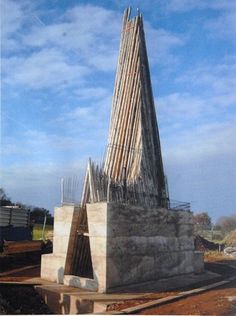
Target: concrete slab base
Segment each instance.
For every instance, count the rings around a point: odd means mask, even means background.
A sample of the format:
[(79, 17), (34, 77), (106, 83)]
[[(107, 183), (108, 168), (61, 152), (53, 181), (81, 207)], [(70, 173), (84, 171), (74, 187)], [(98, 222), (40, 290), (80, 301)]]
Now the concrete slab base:
[(197, 287), (202, 282), (207, 282), (212, 283), (220, 278), (220, 274), (213, 273), (208, 271), (199, 275), (193, 274), (183, 275), (140, 284), (131, 287), (119, 288), (115, 289), (120, 293), (105, 294), (74, 287), (53, 283), (42, 285), (36, 285), (35, 288), (52, 311), (57, 314), (76, 314), (99, 313), (106, 312), (108, 306), (116, 302), (139, 299), (143, 297), (147, 298), (150, 293), (153, 299), (153, 294), (160, 292), (170, 291), (179, 288), (191, 287), (192, 288)]

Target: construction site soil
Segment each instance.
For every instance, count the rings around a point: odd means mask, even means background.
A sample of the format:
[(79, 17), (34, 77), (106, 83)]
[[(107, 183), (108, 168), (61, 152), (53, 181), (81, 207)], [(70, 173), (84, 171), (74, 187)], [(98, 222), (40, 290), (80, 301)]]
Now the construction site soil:
[[(53, 314), (34, 289), (33, 285), (25, 285), (24, 282), (35, 277), (39, 277), (40, 273), (40, 254), (20, 254), (16, 256), (0, 257), (0, 264), (1, 269), (0, 278), (0, 314)], [(209, 291), (160, 306), (139, 311), (138, 314), (152, 314), (175, 315), (236, 315), (236, 280), (226, 285), (213, 289)], [(226, 279), (236, 275), (236, 265), (236, 260), (232, 258), (224, 256), (223, 253), (211, 252), (205, 253), (205, 269), (221, 274), (220, 279)], [(117, 311), (130, 307), (135, 306), (160, 298), (175, 294), (179, 292), (187, 289), (186, 287), (172, 292), (155, 293), (149, 294), (147, 298), (125, 301), (113, 304), (109, 307), (108, 312)], [(9, 285), (3, 282), (11, 282)]]

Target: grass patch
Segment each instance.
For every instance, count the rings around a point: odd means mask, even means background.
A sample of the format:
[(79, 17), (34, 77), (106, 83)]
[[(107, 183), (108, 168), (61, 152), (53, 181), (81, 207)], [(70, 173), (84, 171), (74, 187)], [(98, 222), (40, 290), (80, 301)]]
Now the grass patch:
[[(34, 224), (33, 233), (33, 240), (38, 240), (42, 239), (42, 236), (43, 224)], [(51, 225), (46, 225), (45, 227), (44, 236), (45, 238), (45, 234), (46, 235), (48, 231), (53, 230), (53, 226)]]

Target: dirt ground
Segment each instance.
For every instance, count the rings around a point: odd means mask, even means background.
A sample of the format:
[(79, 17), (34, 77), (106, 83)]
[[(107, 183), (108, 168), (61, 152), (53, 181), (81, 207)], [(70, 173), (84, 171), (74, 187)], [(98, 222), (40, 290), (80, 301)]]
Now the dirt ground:
[(30, 253), (26, 254), (20, 254), (9, 256), (1, 256), (0, 259), (0, 315), (33, 314), (53, 314), (49, 309), (35, 290), (33, 286), (28, 285), (14, 284), (3, 284), (3, 282), (23, 282), (29, 279), (40, 276), (40, 263), (41, 253), (35, 253), (33, 254)]
[[(139, 312), (139, 314), (153, 315), (210, 315), (229, 316), (233, 315), (236, 316), (236, 280), (228, 285), (213, 289), (204, 293), (192, 296), (178, 301), (153, 308), (146, 309)], [(214, 252), (205, 253), (205, 269), (217, 273), (221, 276), (217, 281), (229, 278), (236, 274), (236, 270), (228, 266), (231, 265), (236, 268), (236, 260), (228, 256), (226, 256), (222, 253)], [(127, 308), (135, 306), (165, 297), (175, 295), (182, 291), (190, 290), (192, 287), (186, 287), (170, 292), (168, 292), (149, 294), (146, 299), (144, 298), (137, 300), (123, 301), (109, 306), (108, 310), (112, 311), (116, 310), (120, 311)], [(210, 282), (202, 282), (194, 286), (194, 288), (203, 286), (208, 284)]]
[(228, 285), (219, 288), (213, 289), (210, 291), (183, 299), (176, 302), (154, 308), (144, 310), (140, 312), (140, 314), (153, 315), (203, 315), (236, 316), (236, 280)]
[[(19, 282), (23, 282), (31, 278), (40, 276), (40, 254), (29, 255), (19, 255), (15, 257), (0, 258), (0, 264), (1, 270), (0, 275), (0, 314), (53, 314), (34, 289), (33, 286), (25, 285), (17, 285), (15, 284), (9, 285), (1, 283), (5, 281)], [(140, 312), (140, 314), (179, 315), (215, 315), (226, 316), (236, 315), (236, 281), (227, 285), (213, 289), (207, 292), (189, 297), (178, 301), (153, 308), (146, 309)], [(236, 267), (236, 260), (225, 256), (216, 252), (212, 252), (205, 255), (205, 269), (221, 274), (221, 278), (224, 279), (236, 275), (236, 269), (229, 268), (228, 265), (232, 265)], [(134, 300), (123, 302), (110, 306), (110, 311), (115, 310), (120, 310), (129, 307), (138, 305), (155, 299), (172, 295), (181, 290), (188, 290), (183, 288), (177, 291), (162, 293), (156, 293), (149, 295), (147, 299)]]
[[(140, 312), (140, 314), (153, 315), (206, 315), (229, 316), (236, 316), (236, 281), (234, 281), (229, 284), (225, 285), (197, 295), (191, 296), (187, 298), (171, 303), (157, 307), (144, 310)], [(205, 267), (209, 270), (221, 274), (225, 278), (230, 277), (236, 274), (236, 270), (234, 271), (226, 266), (231, 265), (236, 267), (236, 260), (217, 253), (212, 252), (205, 255)]]

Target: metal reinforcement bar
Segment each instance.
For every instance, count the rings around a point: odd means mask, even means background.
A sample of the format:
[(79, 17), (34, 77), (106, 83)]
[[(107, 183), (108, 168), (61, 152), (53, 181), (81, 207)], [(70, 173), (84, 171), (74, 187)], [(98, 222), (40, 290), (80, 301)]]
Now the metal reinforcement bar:
[(150, 208), (166, 207), (171, 210), (179, 210), (190, 211), (190, 203), (185, 202), (171, 201), (166, 198), (160, 199), (156, 190), (151, 186), (145, 185), (144, 179), (140, 178), (130, 180), (126, 178), (126, 169), (124, 169), (122, 177), (120, 181), (116, 181), (110, 178), (106, 173), (103, 168), (97, 165), (90, 160), (88, 166), (86, 175), (87, 185), (84, 190), (83, 197), (81, 204), (84, 208), (86, 203), (93, 203), (105, 201), (110, 202), (123, 203), (133, 205), (138, 205)]

